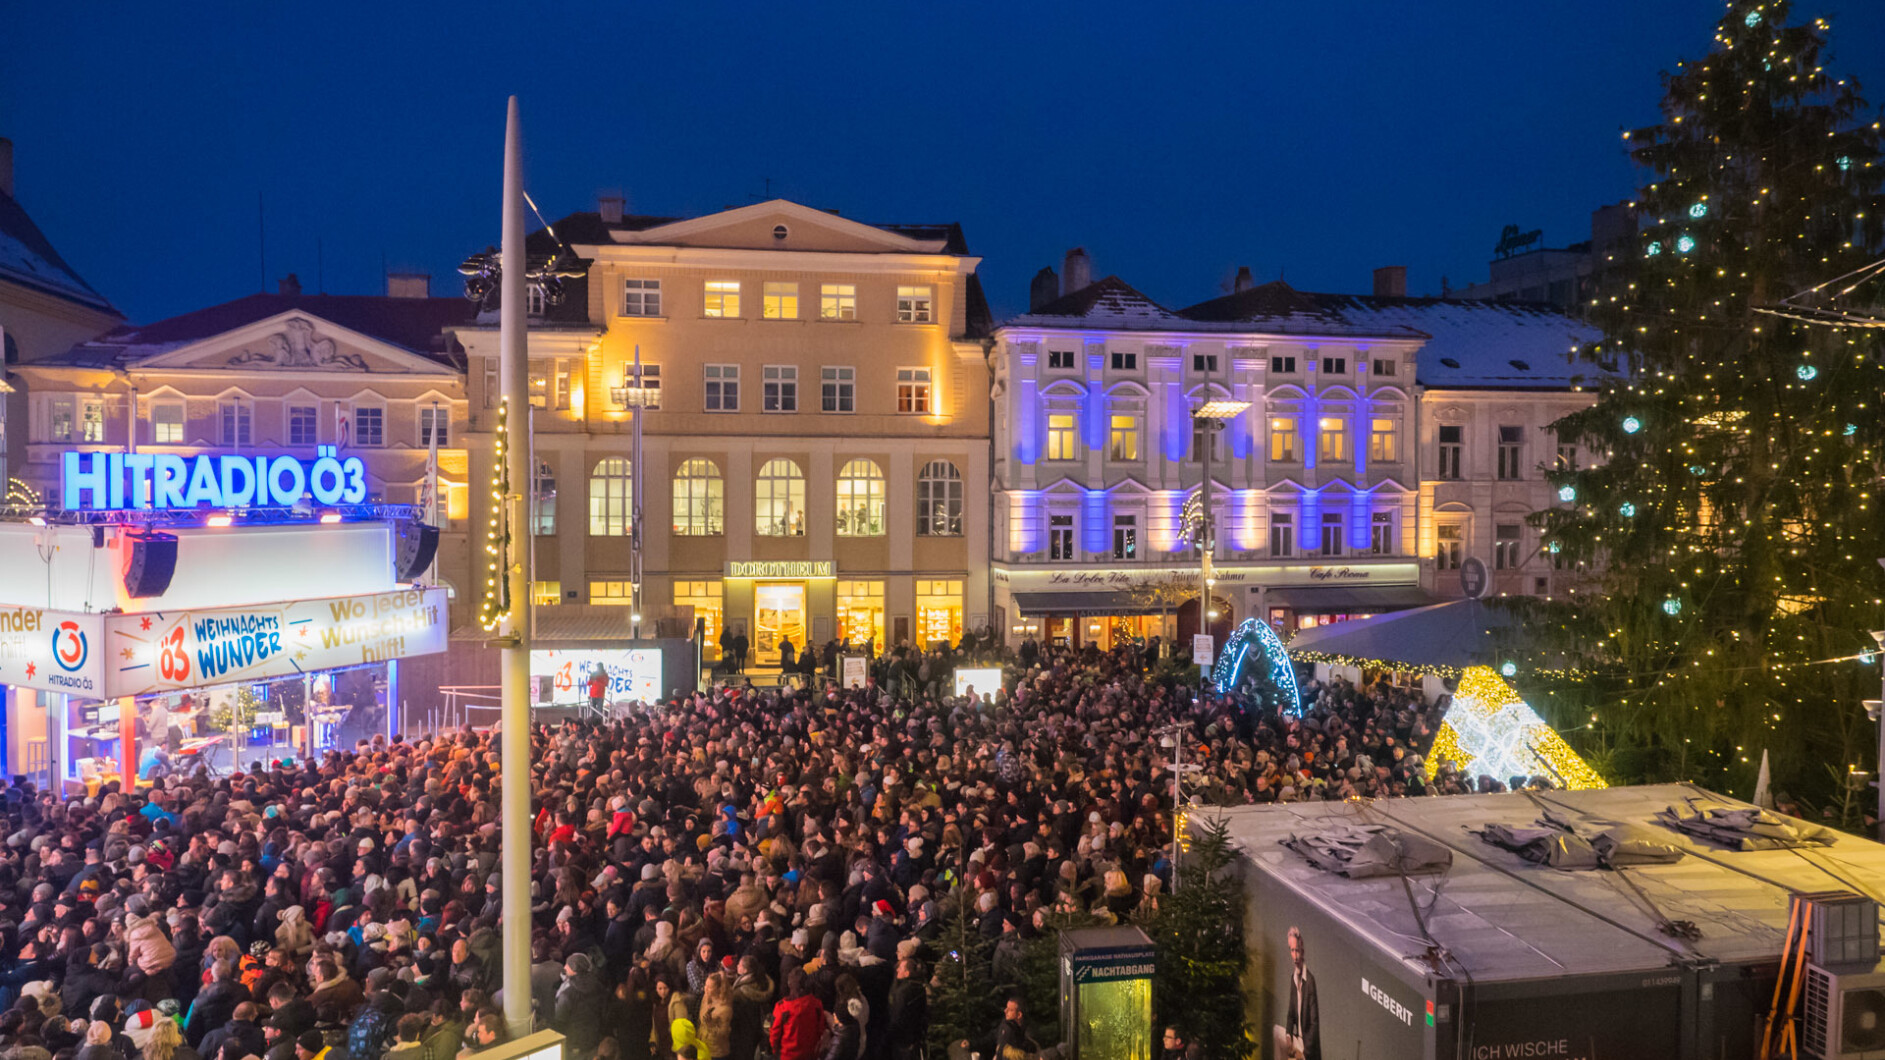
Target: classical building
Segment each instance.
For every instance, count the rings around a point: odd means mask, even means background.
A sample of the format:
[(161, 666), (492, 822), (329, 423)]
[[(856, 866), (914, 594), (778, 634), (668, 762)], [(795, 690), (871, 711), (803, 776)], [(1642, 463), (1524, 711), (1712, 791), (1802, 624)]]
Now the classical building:
[[(591, 266), (559, 305), (532, 298), (529, 346), (535, 480), (529, 485), (535, 545), (531, 580), (540, 628), (580, 618), (587, 639), (621, 638), (634, 620), (625, 605), (635, 604), (634, 510), (642, 510), (641, 614), (646, 625), (704, 620), (713, 659), (722, 629), (746, 632), (757, 660), (772, 665), (781, 642), (928, 643), (954, 639), (987, 621), (988, 435), (987, 312), (961, 231), (956, 225), (874, 225), (779, 199), (690, 219), (624, 215), (620, 200), (604, 200), (600, 210), (567, 216), (550, 227)], [(489, 480), (488, 439), (498, 408), (497, 328), (492, 313), (454, 331), (469, 357), (474, 480)], [(532, 236), (532, 253), (548, 253), (555, 242), (541, 230)], [(472, 518), (482, 520), (487, 490), (476, 490)], [(633, 426), (642, 417), (639, 454)]]
[[(1545, 307), (1407, 298), (1399, 269), (1381, 270), (1373, 296), (1311, 294), (1279, 282), (1257, 286), (1241, 273), (1234, 293), (1181, 310), (1165, 309), (1115, 276), (1088, 283), (1085, 254), (1068, 256), (1064, 293), (1049, 270), (1037, 278), (1031, 309), (995, 331), (995, 520), (992, 562), (996, 614), (1009, 634), (1108, 645), (1121, 636), (1187, 636), (1196, 631), (1201, 562), (1196, 530), (1204, 497), (1204, 446), (1210, 445), (1215, 626), (1258, 615), (1285, 630), (1426, 603), (1460, 591), (1454, 570), (1469, 554), (1483, 557), (1501, 592), (1549, 591), (1551, 574), (1523, 517), (1553, 502), (1539, 462), (1561, 458), (1546, 425), (1588, 401), (1570, 351), (1587, 333), (1575, 322)], [(1247, 403), (1214, 434), (1195, 424), (1193, 411), (1209, 400)]]
[(1521, 231), (1517, 225), (1507, 225), (1494, 249), (1487, 282), (1444, 291), (1446, 298), (1545, 304), (1565, 314), (1582, 318), (1604, 276), (1621, 249), (1630, 244), (1636, 233), (1635, 211), (1628, 203), (1609, 204), (1592, 211), (1589, 239), (1562, 247), (1546, 247), (1541, 230)]

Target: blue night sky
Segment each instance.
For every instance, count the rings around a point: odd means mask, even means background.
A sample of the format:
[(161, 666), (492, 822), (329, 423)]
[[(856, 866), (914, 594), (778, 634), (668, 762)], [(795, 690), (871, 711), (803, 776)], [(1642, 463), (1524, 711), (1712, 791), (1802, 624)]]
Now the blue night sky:
[[(1591, 208), (1628, 197), (1636, 181), (1617, 132), (1655, 120), (1660, 71), (1707, 51), (1718, 0), (1587, 0), (1581, 3), (1371, 0), (1205, 4), (877, 3), (257, 3), (10, 5), (0, 72), (0, 134), (15, 140), (17, 196), (75, 268), (135, 321), (153, 320), (258, 290), (257, 192), (266, 199), (268, 284), (292, 270), (313, 291), (320, 257), (329, 293), (379, 293), (382, 264), (433, 273), (435, 293), (457, 293), (456, 262), (496, 239), (504, 95), (523, 96), (529, 190), (550, 218), (593, 207), (599, 190), (626, 192), (631, 212), (689, 215), (754, 201), (766, 191), (871, 222), (963, 222), (997, 316), (1025, 310), (1027, 280), (1074, 244), (1088, 247), (1098, 275), (1114, 273), (1174, 307), (1215, 296), (1238, 264), (1308, 290), (1368, 291), (1373, 266), (1405, 263), (1414, 295), (1481, 281), (1502, 225), (1542, 228), (1551, 246), (1586, 239)], [(1833, 18), (1832, 71), (1871, 86), (1874, 104), (1885, 99), (1885, 3), (1799, 0), (1794, 15)]]

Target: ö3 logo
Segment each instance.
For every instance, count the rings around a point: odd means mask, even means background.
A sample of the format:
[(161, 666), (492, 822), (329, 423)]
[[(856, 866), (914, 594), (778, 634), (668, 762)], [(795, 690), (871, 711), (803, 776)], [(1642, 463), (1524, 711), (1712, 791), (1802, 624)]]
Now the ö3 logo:
[(60, 668), (68, 672), (74, 672), (82, 668), (87, 660), (89, 651), (87, 639), (76, 622), (68, 620), (60, 623), (53, 631), (53, 648), (55, 661)]

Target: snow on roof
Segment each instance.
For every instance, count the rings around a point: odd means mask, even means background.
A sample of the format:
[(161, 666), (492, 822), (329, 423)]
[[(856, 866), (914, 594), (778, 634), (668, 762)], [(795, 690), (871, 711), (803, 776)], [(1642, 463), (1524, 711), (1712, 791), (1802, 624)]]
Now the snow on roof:
[(1116, 276), (1108, 277), (1067, 294), (1029, 313), (1006, 321), (1010, 326), (1083, 327), (1102, 329), (1175, 331), (1200, 330), (1194, 323), (1163, 307)]
[(0, 192), (0, 278), (26, 286), (86, 307), (117, 315), (116, 311), (107, 299), (92, 288), (66, 263), (20, 205), (9, 195)]

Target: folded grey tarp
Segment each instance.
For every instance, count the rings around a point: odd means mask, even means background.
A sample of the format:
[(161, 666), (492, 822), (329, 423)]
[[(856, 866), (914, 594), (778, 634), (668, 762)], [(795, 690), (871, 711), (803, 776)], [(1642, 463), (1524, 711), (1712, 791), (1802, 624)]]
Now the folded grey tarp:
[(1587, 837), (1567, 824), (1548, 817), (1536, 827), (1497, 823), (1489, 824), (1477, 834), (1486, 842), (1511, 851), (1528, 860), (1559, 869), (1584, 870), (1602, 867), (1615, 868), (1675, 862), (1683, 856), (1680, 850), (1629, 825), (1616, 825)]
[(1693, 837), (1725, 847), (1744, 851), (1784, 849), (1833, 845), (1835, 833), (1823, 827), (1756, 808), (1709, 803), (1695, 798), (1680, 806), (1670, 806), (1654, 815), (1659, 823)]
[(1405, 874), (1411, 875), (1442, 871), (1450, 867), (1453, 853), (1449, 848), (1424, 837), (1384, 825), (1354, 825), (1336, 824), (1316, 832), (1290, 836), (1282, 845), (1300, 855), (1319, 869), (1352, 878)]

